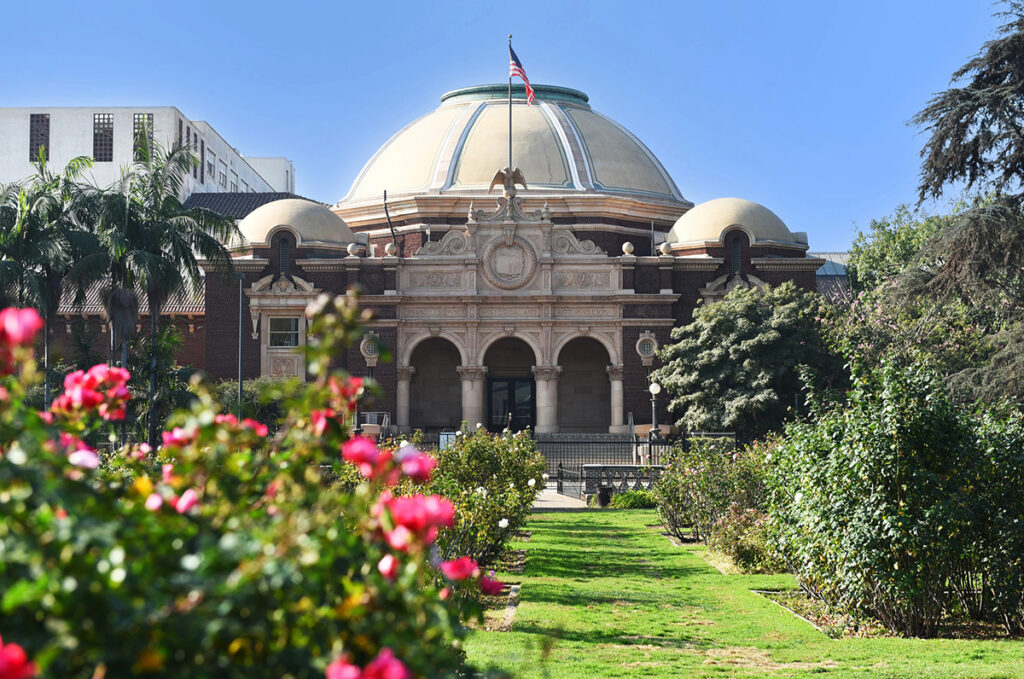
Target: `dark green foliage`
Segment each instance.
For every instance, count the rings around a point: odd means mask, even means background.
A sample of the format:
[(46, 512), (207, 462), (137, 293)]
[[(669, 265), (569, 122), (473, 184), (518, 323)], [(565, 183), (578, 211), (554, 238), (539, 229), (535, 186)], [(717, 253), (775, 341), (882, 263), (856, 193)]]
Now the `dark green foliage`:
[(819, 307), (816, 294), (798, 289), (791, 281), (778, 286), (761, 289), (736, 289), (719, 302), (700, 307), (695, 311), (693, 323), (672, 330), (673, 342), (660, 352), (665, 365), (651, 375), (662, 384), (671, 397), (669, 408), (678, 417), (677, 425), (687, 431), (735, 431), (741, 440), (751, 440), (769, 431), (778, 429), (802, 402), (801, 365), (828, 382), (841, 375), (841, 362), (824, 346), (816, 318)]
[[(242, 417), (250, 417), (267, 425), (272, 431), (276, 431), (281, 425), (286, 414), (289, 400), (301, 392), (302, 384), (297, 380), (285, 380), (265, 376), (242, 381)], [(212, 385), (212, 394), (223, 412), (237, 414), (237, 380), (221, 380)]]
[(764, 449), (757, 444), (737, 451), (730, 440), (711, 438), (692, 438), (675, 446), (665, 454), (665, 470), (652, 490), (662, 523), (670, 533), (680, 539), (706, 540), (719, 519), (731, 505), (760, 509), (764, 502)]
[(1024, 175), (1024, 108), (1024, 68), (1024, 4), (1019, 0), (1009, 0), (997, 15), (1006, 19), (997, 38), (985, 43), (980, 53), (955, 72), (950, 80), (953, 87), (936, 95), (911, 122), (929, 133), (930, 137), (921, 153), (923, 159), (919, 189), (920, 198), (938, 197), (950, 183), (964, 183), (968, 189), (979, 187), (997, 192), (1016, 192), (1019, 196)]
[(658, 505), (652, 492), (647, 490), (637, 489), (616, 493), (612, 495), (608, 507), (615, 509), (653, 509)]
[(916, 215), (905, 205), (900, 205), (892, 215), (871, 221), (866, 232), (858, 232), (851, 248), (847, 269), (851, 285), (855, 291), (869, 290), (896, 277), (913, 264), (919, 251), (924, 243), (953, 218), (945, 216)]
[(859, 371), (845, 407), (817, 411), (811, 420), (792, 424), (777, 447), (768, 482), (771, 490), (770, 513), (777, 546), (803, 587), (841, 610), (871, 614), (897, 633), (913, 636), (934, 636), (944, 615), (958, 613), (979, 617), (992, 611), (979, 603), (970, 605), (968, 592), (985, 590), (999, 574), (1002, 600), (1000, 612), (1013, 618), (1013, 625), (1020, 625), (1021, 588), (1015, 573), (1024, 559), (1019, 533), (1006, 532), (1009, 515), (1019, 511), (1024, 484), (1019, 416), (1010, 425), (995, 421), (982, 427), (948, 397), (939, 378), (932, 371), (900, 358), (886, 358), (873, 370)]

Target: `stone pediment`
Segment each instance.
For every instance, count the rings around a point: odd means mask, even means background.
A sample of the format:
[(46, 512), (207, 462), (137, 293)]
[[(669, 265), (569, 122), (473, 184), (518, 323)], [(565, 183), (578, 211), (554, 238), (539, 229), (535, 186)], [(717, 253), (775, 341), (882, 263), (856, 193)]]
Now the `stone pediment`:
[(300, 294), (304, 295), (315, 292), (315, 288), (313, 284), (297, 276), (280, 275), (276, 278), (271, 274), (260, 279), (253, 283), (249, 290), (249, 294), (264, 294), (277, 295)]

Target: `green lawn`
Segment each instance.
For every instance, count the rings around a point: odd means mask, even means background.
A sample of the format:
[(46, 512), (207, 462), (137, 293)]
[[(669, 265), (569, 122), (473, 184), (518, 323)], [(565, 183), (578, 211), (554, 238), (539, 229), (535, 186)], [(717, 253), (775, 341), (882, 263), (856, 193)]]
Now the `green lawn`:
[(702, 546), (676, 547), (660, 534), (654, 511), (587, 511), (534, 515), (529, 525), (531, 539), (511, 545), (527, 552), (525, 574), (504, 576), (506, 581), (522, 583), (519, 606), (510, 632), (474, 632), (466, 645), (471, 661), (478, 666), (498, 666), (520, 677), (651, 677), (802, 676), (816, 673), (839, 677), (1024, 677), (1024, 641), (987, 641), (878, 639), (834, 640), (750, 589), (787, 589), (795, 586), (790, 576), (722, 575), (701, 558)]

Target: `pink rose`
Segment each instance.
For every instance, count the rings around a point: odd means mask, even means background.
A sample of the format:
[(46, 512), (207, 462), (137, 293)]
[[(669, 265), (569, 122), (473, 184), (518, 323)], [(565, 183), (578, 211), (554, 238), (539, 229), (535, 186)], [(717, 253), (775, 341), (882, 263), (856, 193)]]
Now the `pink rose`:
[(29, 662), (25, 652), (22, 647), (14, 643), (4, 644), (0, 637), (0, 679), (28, 679), (35, 676), (37, 669), (34, 662)]
[(163, 497), (156, 493), (150, 494), (145, 502), (145, 508), (150, 511), (157, 511), (163, 506)]
[(504, 583), (486, 576), (482, 576), (480, 582), (480, 588), (483, 593), (489, 595), (497, 595), (501, 593), (504, 587)]
[(395, 657), (390, 648), (383, 648), (375, 659), (370, 662), (363, 670), (362, 679), (411, 679), (411, 674), (402, 662)]
[(24, 345), (31, 344), (35, 336), (44, 326), (43, 318), (33, 309), (6, 308), (0, 312), (0, 342), (5, 344)]
[(83, 468), (94, 469), (98, 467), (100, 463), (99, 458), (95, 451), (83, 448), (73, 452), (68, 455), (68, 460), (72, 465)]
[(175, 503), (175, 508), (178, 513), (183, 514), (187, 513), (191, 509), (198, 503), (198, 494), (192, 489), (187, 489)]
[(361, 670), (358, 666), (347, 663), (347, 656), (344, 657), (333, 662), (326, 669), (326, 679), (361, 679), (363, 675)]
[(402, 472), (407, 476), (419, 482), (425, 482), (429, 480), (434, 469), (437, 465), (437, 461), (431, 456), (408, 446), (400, 452)]
[(478, 564), (468, 556), (464, 556), (454, 560), (443, 562), (440, 566), (441, 573), (448, 579), (454, 581), (460, 581), (474, 576), (479, 573)]
[(267, 426), (251, 418), (242, 419), (241, 425), (246, 428), (250, 429), (259, 436), (266, 437), (269, 431)]
[(383, 576), (389, 580), (394, 580), (397, 575), (399, 567), (399, 561), (392, 555), (387, 553), (378, 563), (378, 569)]

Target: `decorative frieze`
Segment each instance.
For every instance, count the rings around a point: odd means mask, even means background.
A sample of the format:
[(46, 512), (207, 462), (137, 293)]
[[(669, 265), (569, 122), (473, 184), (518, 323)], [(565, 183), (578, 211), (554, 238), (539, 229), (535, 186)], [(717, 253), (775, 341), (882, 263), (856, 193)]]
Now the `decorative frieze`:
[(611, 319), (615, 319), (619, 317), (619, 307), (608, 305), (559, 305), (554, 308), (554, 317), (556, 320), (573, 319), (588, 319), (592, 318)]
[(578, 290), (609, 289), (609, 271), (557, 271), (552, 274), (552, 287), (558, 289), (574, 289)]
[(423, 305), (406, 304), (402, 306), (404, 319), (423, 319), (444, 318), (459, 319), (465, 317), (465, 308), (460, 305), (433, 306)]
[(433, 271), (411, 271), (408, 275), (408, 283), (410, 288), (444, 289), (458, 289), (462, 287), (462, 272), (458, 271), (443, 272)]

